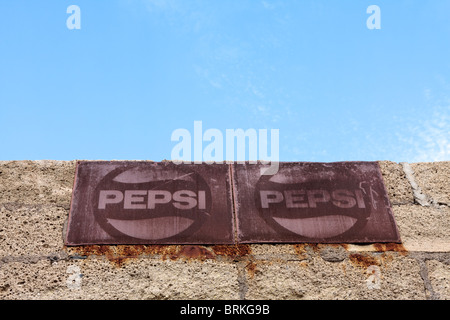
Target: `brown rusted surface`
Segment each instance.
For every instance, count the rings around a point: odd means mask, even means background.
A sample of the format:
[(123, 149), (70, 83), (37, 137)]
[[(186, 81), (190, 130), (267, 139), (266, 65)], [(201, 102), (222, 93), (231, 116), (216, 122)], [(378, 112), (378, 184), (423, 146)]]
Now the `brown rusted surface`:
[(173, 254), (177, 252), (177, 247), (179, 246), (173, 245), (85, 245), (87, 246), (66, 247), (66, 249), (69, 253), (87, 257), (92, 256), (98, 256), (113, 257), (117, 256), (128, 257), (132, 257), (136, 258), (142, 255), (162, 255), (164, 256)]
[(115, 266), (119, 268), (121, 267), (131, 260), (131, 258), (125, 257), (110, 257), (108, 260)]
[(341, 264), (343, 274), (346, 276), (347, 275), (347, 271), (346, 266), (345, 264)]
[(177, 165), (171, 162), (157, 163), (145, 161), (79, 161), (77, 165), (65, 241), (66, 246), (93, 245), (179, 245), (234, 244), (234, 237), (231, 186), (228, 164), (189, 164)]
[(188, 260), (198, 260), (215, 259), (215, 253), (202, 246), (184, 245), (186, 246), (166, 245), (86, 245), (88, 246), (65, 247), (69, 254), (85, 257), (94, 256), (102, 256), (109, 260), (110, 262), (119, 267), (131, 260), (144, 256), (160, 256), (162, 260), (170, 259), (171, 260), (183, 259)]
[(312, 244), (308, 244), (309, 249), (310, 248), (315, 252), (319, 252), (320, 248), (320, 244), (310, 243)]
[[(240, 257), (245, 257), (252, 253), (249, 245), (218, 245), (209, 247), (192, 245), (85, 245), (87, 246), (65, 247), (69, 254), (83, 257), (98, 256), (104, 257), (117, 267), (121, 267), (128, 262), (140, 257), (149, 256), (159, 256), (163, 260), (179, 260), (177, 259), (203, 261), (209, 259), (214, 259), (218, 256), (224, 256), (233, 259)], [(246, 268), (251, 273), (255, 271), (255, 266), (250, 262)]]
[(112, 253), (113, 249), (109, 246), (101, 245), (88, 245), (90, 246), (71, 247), (67, 247), (66, 250), (71, 254), (75, 254), (80, 256), (84, 256), (88, 257), (92, 255), (99, 256), (108, 255), (112, 255)]
[(366, 268), (367, 268), (372, 265), (375, 265), (379, 266), (380, 262), (375, 258), (369, 255), (365, 254), (354, 253), (349, 256), (350, 261), (354, 264), (361, 267)]
[(250, 245), (242, 244), (238, 244), (236, 245), (216, 245), (212, 247), (212, 249), (216, 255), (221, 256), (225, 256), (233, 258), (239, 257), (243, 257), (247, 256), (251, 254), (251, 249)]
[(252, 278), (253, 278), (255, 274), (256, 273), (258, 272), (257, 268), (257, 264), (253, 261), (249, 261), (245, 267), (251, 279)]
[(305, 259), (307, 258), (308, 248), (314, 252), (315, 253), (317, 253), (324, 248), (329, 247), (337, 248), (341, 247), (345, 249), (346, 250), (348, 250), (348, 244), (342, 243), (344, 244), (320, 244), (306, 243), (303, 243), (299, 244), (293, 244), (292, 246), (294, 250), (299, 257), (301, 259)]
[(390, 243), (376, 243), (372, 245), (374, 246), (374, 247), (377, 252), (381, 252), (392, 251), (401, 253), (402, 255), (406, 255), (409, 253), (408, 252), (404, 246), (402, 245), (404, 244)]
[(309, 262), (307, 261), (300, 261), (299, 265), (304, 268), (308, 268), (309, 266)]
[(341, 247), (345, 249), (346, 250), (348, 250), (348, 244), (344, 243), (339, 243), (323, 244), (317, 243), (319, 244), (313, 243), (309, 243), (311, 244), (304, 244), (306, 245), (311, 248), (312, 248), (314, 252), (317, 252), (324, 248), (328, 247), (337, 248)]
[(295, 251), (298, 255), (303, 256), (307, 253), (306, 248), (307, 244), (296, 244), (292, 245)]
[(194, 246), (188, 245), (186, 246), (181, 246), (179, 251), (177, 253), (170, 256), (170, 259), (175, 260), (180, 258), (187, 259), (193, 259), (200, 260), (213, 259), (215, 258), (215, 254), (206, 248), (202, 246)]
[(160, 255), (164, 261), (166, 256), (175, 254), (178, 250), (177, 246), (173, 245), (98, 245), (85, 245), (87, 246), (67, 247), (65, 248), (68, 253), (72, 255), (76, 255), (84, 257), (97, 256), (102, 256), (109, 260), (114, 266), (120, 267), (129, 261), (144, 255)]
[(338, 243), (352, 243), (401, 242), (379, 166), (377, 162), (347, 162), (325, 163), (281, 162), (277, 173), (273, 175), (260, 175), (266, 166), (261, 164), (233, 164), (233, 192), (236, 205), (237, 234), (239, 243)]
[(348, 244), (344, 243), (340, 244), (328, 244), (328, 246), (335, 247), (341, 247), (345, 249), (346, 250), (348, 250)]

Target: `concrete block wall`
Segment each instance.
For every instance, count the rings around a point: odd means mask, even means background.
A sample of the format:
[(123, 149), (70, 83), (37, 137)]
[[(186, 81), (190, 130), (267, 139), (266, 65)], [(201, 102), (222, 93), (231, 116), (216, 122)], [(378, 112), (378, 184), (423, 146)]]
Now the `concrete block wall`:
[(418, 299), (450, 300), (450, 162), (402, 164), (386, 161), (379, 161), (403, 244), (337, 245), (281, 244), (277, 245), (199, 246), (88, 246), (68, 248), (64, 246), (63, 237), (69, 211), (76, 161), (0, 161), (0, 299), (239, 299)]

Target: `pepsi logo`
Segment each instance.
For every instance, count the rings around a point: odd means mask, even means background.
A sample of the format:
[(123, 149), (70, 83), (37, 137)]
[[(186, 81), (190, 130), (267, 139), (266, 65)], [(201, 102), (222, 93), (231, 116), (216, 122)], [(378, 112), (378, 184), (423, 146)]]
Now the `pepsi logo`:
[(376, 193), (369, 184), (359, 183), (353, 177), (344, 178), (305, 180), (299, 179), (298, 183), (288, 172), (282, 168), (276, 176), (261, 176), (255, 187), (255, 205), (260, 215), (268, 225), (280, 234), (287, 234), (311, 240), (331, 240), (353, 234), (362, 229), (367, 223), (373, 209), (377, 202)]
[(207, 183), (198, 173), (185, 167), (172, 164), (147, 166), (132, 166), (122, 167), (112, 171), (103, 178), (97, 186), (92, 196), (95, 220), (113, 238), (145, 240), (168, 240), (174, 237), (187, 237), (198, 231), (210, 215), (211, 207), (211, 193)]

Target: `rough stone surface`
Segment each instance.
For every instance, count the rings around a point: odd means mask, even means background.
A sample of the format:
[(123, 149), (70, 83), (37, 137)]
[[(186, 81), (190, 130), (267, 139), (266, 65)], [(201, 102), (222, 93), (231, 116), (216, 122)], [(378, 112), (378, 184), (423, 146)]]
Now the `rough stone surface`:
[(429, 278), (432, 287), (438, 299), (446, 300), (450, 300), (450, 269), (449, 260), (446, 264), (436, 260), (430, 260), (426, 262), (428, 271)]
[(40, 161), (0, 161), (0, 203), (6, 203), (31, 204), (35, 205), (40, 204), (53, 204), (69, 209), (76, 165), (76, 161), (57, 161), (44, 160)]
[(347, 250), (344, 247), (340, 246), (332, 247), (334, 246), (328, 246), (320, 250), (320, 255), (323, 260), (330, 262), (340, 262), (347, 258), (348, 254)]
[[(207, 261), (163, 261), (156, 259), (136, 259), (119, 267), (106, 259), (96, 258), (91, 258), (83, 260), (50, 262), (43, 260), (33, 263), (14, 262), (2, 265), (0, 276), (0, 299), (132, 299), (238, 299), (239, 288), (237, 267), (233, 264)], [(71, 277), (80, 277), (79, 287), (66, 284)], [(78, 266), (79, 273), (76, 268), (71, 266)]]
[(27, 205), (12, 203), (0, 204), (0, 256), (12, 255), (16, 256), (31, 255), (46, 255), (60, 250), (63, 246), (62, 226), (67, 218), (69, 210), (55, 205), (46, 204), (34, 205)]
[[(416, 260), (396, 253), (372, 254), (355, 254), (350, 254), (348, 259), (338, 263), (325, 261), (317, 255), (309, 255), (307, 259), (298, 262), (272, 261), (255, 262), (252, 272), (247, 275), (248, 288), (245, 299), (338, 299), (342, 300), (353, 299), (426, 299), (422, 280), (418, 276), (420, 267)], [(379, 270), (379, 278), (374, 280), (370, 278), (373, 274), (371, 270)], [(379, 288), (369, 288), (368, 283), (378, 283)]]
[(389, 161), (378, 161), (380, 167), (387, 191), (392, 205), (407, 204), (414, 204), (414, 199), (411, 186), (406, 177), (401, 165), (397, 163)]
[(441, 249), (445, 251), (450, 251), (450, 240), (449, 236), (450, 224), (450, 207), (441, 207), (437, 208), (433, 207), (423, 207), (419, 205), (405, 205), (401, 206), (393, 206), (393, 211), (398, 228), (401, 235), (401, 239), (405, 246), (411, 244), (415, 246), (422, 244), (422, 250), (431, 249), (433, 245), (445, 246)]
[(423, 206), (429, 206), (431, 205), (431, 201), (429, 197), (425, 194), (417, 183), (415, 178), (413, 169), (409, 163), (405, 162), (401, 163), (407, 179), (411, 186), (413, 192), (414, 202)]
[(230, 246), (101, 246), (66, 248), (63, 242), (64, 229), (69, 211), (76, 161), (0, 161), (0, 299), (241, 299), (450, 299), (450, 243), (449, 239), (450, 221), (450, 162), (421, 164), (412, 164), (414, 178), (421, 189), (432, 201), (430, 206), (422, 206), (415, 202), (410, 184), (400, 164), (387, 161), (379, 162), (403, 243), (362, 245), (262, 244)]
[(422, 163), (410, 164), (414, 171), (415, 179), (422, 190), (428, 197), (430, 197), (435, 205), (445, 205), (450, 206), (450, 162), (436, 162), (432, 163)]
[(274, 258), (275, 257), (283, 257), (290, 256), (295, 257), (296, 253), (294, 248), (292, 245), (286, 244), (271, 245), (269, 244), (254, 244), (250, 246), (252, 255), (256, 257), (264, 259), (268, 257)]

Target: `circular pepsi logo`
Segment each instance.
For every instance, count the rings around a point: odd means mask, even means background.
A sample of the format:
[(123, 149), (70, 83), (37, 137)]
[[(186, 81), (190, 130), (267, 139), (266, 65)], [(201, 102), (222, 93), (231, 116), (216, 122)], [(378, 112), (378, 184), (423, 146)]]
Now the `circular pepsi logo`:
[(114, 170), (106, 175), (97, 186), (92, 196), (94, 207), (94, 216), (99, 225), (111, 236), (116, 239), (128, 239), (148, 241), (169, 240), (174, 237), (181, 238), (191, 236), (198, 231), (210, 214), (211, 208), (211, 193), (207, 183), (198, 173), (185, 166), (178, 166), (172, 163), (159, 164), (155, 163), (144, 167), (131, 164)]
[(371, 195), (372, 190), (367, 185), (355, 183), (356, 179), (337, 178), (329, 179), (325, 177), (313, 179), (305, 179), (293, 177), (291, 171), (281, 168), (275, 176), (261, 176), (255, 187), (255, 204), (261, 217), (278, 233), (290, 235), (294, 238), (302, 237), (306, 240), (316, 241), (325, 240), (329, 241), (335, 239), (344, 238), (357, 232), (365, 226), (370, 216), (373, 205)]

